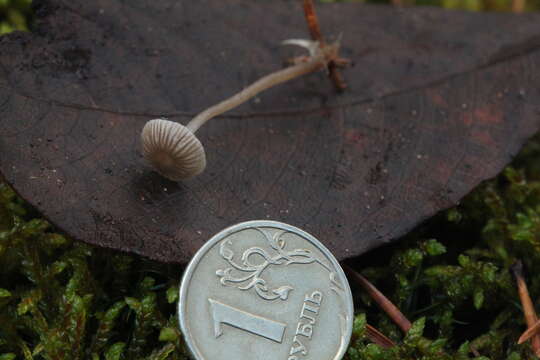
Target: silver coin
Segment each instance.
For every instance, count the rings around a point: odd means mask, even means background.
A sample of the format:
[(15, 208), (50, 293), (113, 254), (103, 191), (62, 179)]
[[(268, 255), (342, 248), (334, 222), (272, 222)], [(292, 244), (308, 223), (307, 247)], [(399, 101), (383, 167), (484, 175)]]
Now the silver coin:
[(339, 360), (345, 353), (352, 332), (353, 312), (352, 295), (346, 278), (337, 260), (319, 241), (309, 234), (295, 227), (283, 223), (271, 221), (251, 221), (235, 225), (224, 230), (213, 237), (198, 251), (186, 269), (181, 283), (178, 309), (180, 326), (188, 346), (196, 360), (238, 359)]

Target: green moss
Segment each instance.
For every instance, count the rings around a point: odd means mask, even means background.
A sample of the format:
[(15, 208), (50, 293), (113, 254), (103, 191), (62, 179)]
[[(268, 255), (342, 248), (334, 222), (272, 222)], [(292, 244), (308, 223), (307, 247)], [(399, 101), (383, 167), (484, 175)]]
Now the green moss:
[[(474, 359), (476, 354), (491, 359), (525, 359), (533, 357), (529, 345), (517, 345), (516, 340), (525, 327), (517, 293), (509, 268), (517, 259), (521, 259), (531, 275), (527, 278), (533, 300), (539, 298), (540, 290), (540, 246), (540, 174), (537, 165), (540, 154), (540, 139), (536, 138), (524, 149), (518, 159), (497, 178), (482, 185), (465, 199), (461, 205), (437, 216), (411, 233), (395, 245), (374, 251), (369, 256), (356, 259), (355, 263), (415, 324), (405, 337), (360, 289), (354, 289), (357, 311), (352, 342), (347, 355), (348, 359)], [(188, 359), (176, 321), (175, 306), (181, 272), (179, 268), (155, 263), (133, 255), (128, 255), (75, 242), (57, 233), (21, 201), (7, 185), (0, 184), (0, 333), (0, 359), (122, 359)], [(387, 350), (370, 343), (364, 334), (367, 321), (395, 341), (399, 345)]]
[[(443, 213), (421, 226), (396, 245), (373, 252), (370, 256), (370, 264), (362, 272), (376, 283), (410, 319), (417, 320), (414, 333), (403, 337), (398, 330), (370, 301), (356, 301), (359, 323), (355, 324), (355, 336), (349, 352), (350, 359), (443, 359), (447, 358), (472, 359), (476, 353), (491, 359), (533, 359), (529, 344), (517, 345), (516, 341), (525, 326), (514, 280), (509, 270), (510, 266), (520, 258), (525, 264), (529, 274), (527, 280), (532, 298), (537, 300), (540, 289), (540, 221), (540, 173), (537, 166), (540, 158), (540, 135), (525, 148), (517, 159), (497, 178), (482, 185), (466, 198), (460, 206)], [(366, 315), (371, 323), (401, 345), (392, 349), (384, 349), (369, 344), (361, 327)], [(383, 260), (390, 255), (389, 265)], [(362, 264), (362, 257), (356, 263)]]
[(31, 17), (30, 4), (31, 6), (31, 0), (0, 0), (0, 35), (16, 30), (27, 31), (29, 27), (29, 20)]
[(170, 273), (168, 267), (136, 257), (91, 247), (68, 239), (51, 231), (50, 225), (43, 219), (35, 218), (8, 186), (0, 183), (0, 324), (0, 359), (10, 359), (16, 354), (19, 358), (32, 359), (139, 359), (147, 356), (151, 359), (183, 359), (187, 357), (176, 323), (172, 292), (177, 290), (180, 273), (178, 267)]

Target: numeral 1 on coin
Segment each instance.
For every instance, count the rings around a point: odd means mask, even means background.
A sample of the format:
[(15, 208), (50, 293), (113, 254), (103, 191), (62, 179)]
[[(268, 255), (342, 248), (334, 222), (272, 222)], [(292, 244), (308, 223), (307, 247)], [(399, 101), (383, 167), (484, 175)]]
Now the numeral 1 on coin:
[(244, 311), (234, 307), (222, 303), (216, 300), (208, 298), (211, 313), (214, 323), (214, 334), (216, 338), (222, 335), (223, 332), (221, 324), (226, 324), (254, 334), (274, 341), (280, 343), (282, 342), (286, 324)]

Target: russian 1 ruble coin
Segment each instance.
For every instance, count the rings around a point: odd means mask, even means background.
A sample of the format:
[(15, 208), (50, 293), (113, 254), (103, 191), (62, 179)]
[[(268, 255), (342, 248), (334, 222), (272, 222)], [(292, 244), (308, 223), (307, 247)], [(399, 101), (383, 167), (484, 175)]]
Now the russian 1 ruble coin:
[(343, 271), (334, 256), (313, 236), (293, 226), (273, 221), (249, 221), (232, 226), (215, 235), (198, 251), (186, 269), (181, 283), (178, 309), (180, 326), (193, 357), (197, 360), (247, 359), (254, 360), (276, 359), (291, 360), (307, 359), (314, 360), (339, 360), (344, 355), (352, 332), (353, 306), (351, 291)]

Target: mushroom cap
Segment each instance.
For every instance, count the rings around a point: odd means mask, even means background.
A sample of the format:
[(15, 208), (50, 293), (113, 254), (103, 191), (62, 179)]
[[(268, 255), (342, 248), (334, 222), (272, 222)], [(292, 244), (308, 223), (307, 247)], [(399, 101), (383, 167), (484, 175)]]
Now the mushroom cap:
[(187, 127), (175, 122), (163, 119), (155, 119), (147, 122), (142, 131), (141, 136), (143, 155), (148, 162), (153, 166), (158, 173), (171, 180), (176, 181), (192, 177), (198, 175), (205, 169), (206, 163), (206, 158), (204, 149), (201, 143), (197, 138)]

